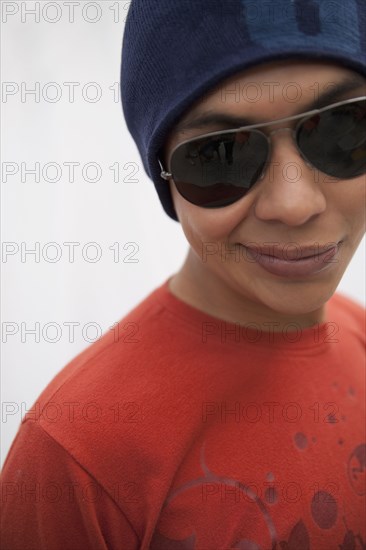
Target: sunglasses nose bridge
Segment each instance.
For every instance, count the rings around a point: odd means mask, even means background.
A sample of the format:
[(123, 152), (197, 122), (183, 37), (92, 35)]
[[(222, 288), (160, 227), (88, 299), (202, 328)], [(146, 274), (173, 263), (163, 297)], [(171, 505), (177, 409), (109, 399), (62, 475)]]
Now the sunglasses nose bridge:
[(284, 127), (282, 128), (278, 128), (273, 130), (269, 132), (268, 133), (269, 136), (273, 135), (275, 133), (282, 131), (291, 131), (292, 133), (292, 128), (288, 127)]
[[(272, 157), (273, 153), (273, 148), (272, 135), (281, 132), (286, 131), (290, 131), (291, 135), (290, 143), (292, 143), (295, 147), (296, 151), (301, 157), (303, 161), (307, 166), (312, 167), (310, 163), (303, 157), (302, 153), (297, 144), (296, 139), (296, 130), (291, 127), (283, 127), (281, 128), (277, 128), (272, 130), (265, 133), (263, 132), (266, 138), (268, 143), (268, 147), (267, 164), (271, 162)], [(266, 168), (262, 173), (258, 179), (261, 180), (266, 176)]]
[(271, 151), (270, 152), (272, 155), (272, 147), (273, 149), (272, 142), (272, 136), (277, 133), (285, 131), (289, 131), (291, 132), (291, 136), (294, 137), (294, 133), (292, 128), (290, 127), (284, 127), (280, 128), (274, 129), (268, 132), (266, 136), (268, 141), (269, 142)]

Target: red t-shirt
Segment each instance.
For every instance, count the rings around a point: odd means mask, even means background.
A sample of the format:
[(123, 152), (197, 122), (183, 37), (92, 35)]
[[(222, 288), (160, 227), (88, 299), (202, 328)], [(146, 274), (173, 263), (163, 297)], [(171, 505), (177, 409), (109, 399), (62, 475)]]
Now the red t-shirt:
[(253, 323), (244, 327), (206, 314), (173, 296), (166, 280), (114, 327), (65, 366), (50, 383), (24, 418), (3, 467), (2, 504), (2, 550), (158, 550), (173, 549), (321, 550), (366, 548), (365, 520), (365, 309), (347, 297), (335, 293), (326, 306), (327, 322), (302, 330), (291, 324), (287, 332), (261, 331)]

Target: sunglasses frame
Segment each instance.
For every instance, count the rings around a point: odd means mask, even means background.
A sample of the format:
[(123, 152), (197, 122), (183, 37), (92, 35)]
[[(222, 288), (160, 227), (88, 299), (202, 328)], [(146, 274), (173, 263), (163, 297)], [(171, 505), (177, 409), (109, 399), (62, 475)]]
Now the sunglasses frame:
[[(271, 136), (274, 132), (287, 129), (291, 130), (294, 143), (302, 159), (303, 158), (307, 165), (318, 170), (304, 154), (300, 149), (297, 142), (297, 133), (301, 125), (308, 119), (315, 115), (340, 106), (366, 100), (366, 96), (362, 96), (345, 100), (332, 104), (320, 109), (316, 109), (288, 117), (272, 121), (245, 126), (233, 129), (223, 130), (208, 133), (193, 137), (178, 144), (173, 150), (170, 155), (168, 165), (170, 170), (171, 164), (171, 160), (173, 155), (177, 149), (187, 144), (209, 137), (218, 135), (227, 134), (250, 130), (254, 130), (290, 121), (299, 120), (295, 128), (287, 127), (271, 131), (268, 135), (263, 132), (259, 131), (259, 133), (266, 138), (268, 145), (268, 152), (262, 173), (253, 184), (252, 187), (264, 177), (266, 170), (268, 161), (271, 156), (272, 152)], [(161, 177), (167, 181), (172, 177), (174, 182), (174, 175), (170, 172), (165, 170), (159, 158), (158, 160), (161, 170)]]

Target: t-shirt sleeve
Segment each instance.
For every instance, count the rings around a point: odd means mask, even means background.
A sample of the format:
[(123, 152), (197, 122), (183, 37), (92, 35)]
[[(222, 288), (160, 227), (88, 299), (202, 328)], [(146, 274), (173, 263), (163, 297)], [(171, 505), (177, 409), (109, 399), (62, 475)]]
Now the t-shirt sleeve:
[(1, 550), (135, 550), (139, 548), (139, 541), (136, 533), (121, 509), (112, 497), (76, 460), (35, 421), (27, 420), (21, 426), (9, 452), (3, 468), (2, 479)]

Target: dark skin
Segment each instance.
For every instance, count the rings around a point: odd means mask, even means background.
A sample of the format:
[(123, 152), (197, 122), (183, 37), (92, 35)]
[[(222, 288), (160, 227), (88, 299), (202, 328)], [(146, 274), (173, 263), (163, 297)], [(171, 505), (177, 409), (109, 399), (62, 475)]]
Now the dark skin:
[[(327, 320), (326, 304), (335, 291), (365, 233), (365, 217), (366, 179), (364, 175), (350, 180), (329, 183), (325, 175), (318, 172), (319, 180), (315, 179), (314, 170), (304, 163), (293, 144), (290, 132), (284, 131), (272, 136), (272, 163), (279, 163), (275, 169), (254, 186), (246, 196), (225, 208), (205, 209), (189, 203), (177, 191), (171, 178), (169, 183), (177, 215), (190, 246), (187, 256), (182, 266), (170, 281), (170, 291), (185, 302), (215, 317), (228, 321), (244, 324), (255, 322), (267, 330), (263, 323), (277, 322), (275, 330), (280, 331), (291, 321), (304, 329)], [(186, 113), (179, 123), (187, 121), (200, 111), (212, 110), (245, 117), (249, 115), (260, 122), (271, 121), (306, 111), (305, 105), (314, 100), (315, 83), (321, 91), (346, 77), (358, 74), (347, 68), (329, 63), (291, 60), (264, 64), (238, 74), (216, 87)], [(309, 276), (290, 278), (270, 274), (255, 262), (248, 262), (243, 255), (239, 262), (234, 260), (234, 255), (223, 255), (220, 251), (234, 248), (248, 241), (259, 244), (275, 242), (282, 246), (296, 242), (298, 246), (342, 242), (335, 260), (324, 270)], [(174, 127), (167, 141), (164, 151), (165, 166), (173, 148), (182, 141), (210, 132), (221, 130), (220, 125), (175, 132)], [(243, 95), (238, 103), (232, 95), (224, 97), (223, 90), (234, 88), (235, 83), (243, 88), (253, 81), (265, 91), (257, 102), (251, 102)], [(301, 169), (301, 179), (295, 183), (284, 178), (282, 169), (288, 162), (296, 162)], [(301, 87), (301, 97), (296, 101), (290, 101), (282, 92), (291, 81)], [(366, 95), (366, 80), (360, 87), (343, 95), (337, 101)], [(217, 253), (207, 256), (204, 262), (202, 253), (206, 242), (216, 247)], [(270, 100), (268, 91), (268, 82), (280, 83)]]

